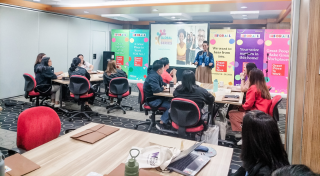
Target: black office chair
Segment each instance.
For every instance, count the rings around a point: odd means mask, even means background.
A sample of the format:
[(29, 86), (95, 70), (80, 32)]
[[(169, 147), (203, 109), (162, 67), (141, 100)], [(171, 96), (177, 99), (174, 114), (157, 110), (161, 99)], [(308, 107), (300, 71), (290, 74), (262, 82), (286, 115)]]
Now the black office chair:
[[(35, 78), (32, 75), (25, 73), (23, 76), (25, 80), (25, 85), (24, 87), (25, 95), (24, 95), (26, 99), (30, 98), (30, 101), (33, 102), (34, 97), (36, 100), (36, 106), (43, 105), (43, 102), (51, 96), (51, 93), (52, 85), (37, 85)], [(42, 100), (40, 104), (39, 103), (39, 99), (41, 99)]]
[(94, 96), (94, 93), (88, 93), (88, 92), (90, 89), (90, 83), (88, 79), (86, 77), (78, 75), (75, 75), (70, 77), (70, 82), (69, 87), (70, 93), (70, 97), (74, 98), (74, 101), (78, 103), (81, 107), (80, 111), (77, 111), (69, 112), (70, 115), (73, 114), (69, 119), (70, 122), (74, 120), (73, 118), (78, 115), (81, 114), (87, 117), (89, 122), (90, 121), (92, 120), (90, 116), (87, 114), (92, 113), (93, 113), (96, 115), (98, 115), (99, 114), (92, 111), (84, 111), (84, 105), (88, 100), (89, 99)]
[(131, 88), (129, 85), (127, 78), (122, 77), (118, 77), (112, 79), (109, 84), (109, 92), (107, 93), (109, 97), (117, 98), (117, 103), (113, 105), (107, 106), (106, 109), (108, 109), (107, 113), (110, 113), (111, 110), (116, 109), (122, 109), (124, 114), (126, 114), (126, 112), (124, 108), (130, 108), (128, 109), (132, 110), (132, 107), (128, 106), (125, 106), (121, 105), (122, 98), (124, 98), (130, 95), (131, 93)]

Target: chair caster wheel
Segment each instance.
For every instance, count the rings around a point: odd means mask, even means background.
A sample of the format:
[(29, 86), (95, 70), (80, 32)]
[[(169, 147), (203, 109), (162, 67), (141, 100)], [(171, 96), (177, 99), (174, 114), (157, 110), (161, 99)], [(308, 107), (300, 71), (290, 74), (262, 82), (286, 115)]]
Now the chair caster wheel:
[(125, 110), (123, 113), (124, 114), (126, 114)]
[(69, 119), (69, 122), (73, 122), (74, 120), (73, 119)]
[(97, 116), (100, 114), (96, 113), (96, 117)]
[(111, 112), (107, 111), (107, 115), (108, 114)]
[(92, 121), (92, 119), (88, 119), (88, 121)]
[(138, 127), (138, 125), (134, 125), (134, 129), (137, 129)]
[(130, 106), (130, 110), (133, 110), (132, 106), (131, 108)]

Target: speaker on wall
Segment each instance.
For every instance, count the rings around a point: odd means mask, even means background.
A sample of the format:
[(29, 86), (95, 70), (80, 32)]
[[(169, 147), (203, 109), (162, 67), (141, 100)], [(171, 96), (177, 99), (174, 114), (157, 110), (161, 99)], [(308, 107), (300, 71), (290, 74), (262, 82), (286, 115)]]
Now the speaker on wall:
[(103, 70), (105, 71), (107, 67), (109, 59), (110, 60), (114, 60), (115, 59), (114, 54), (115, 56), (115, 53), (111, 51), (103, 51)]

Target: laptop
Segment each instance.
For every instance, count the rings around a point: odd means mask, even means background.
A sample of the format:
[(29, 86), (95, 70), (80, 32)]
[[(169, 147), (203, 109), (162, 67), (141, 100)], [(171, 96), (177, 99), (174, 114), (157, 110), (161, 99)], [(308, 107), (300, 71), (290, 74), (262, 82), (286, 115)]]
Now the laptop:
[(167, 169), (172, 170), (186, 176), (195, 176), (210, 160), (210, 158), (206, 156), (197, 154), (196, 152), (193, 152), (194, 150), (195, 149), (203, 143), (203, 141), (198, 143), (197, 143), (190, 147), (189, 149), (185, 150), (179, 154), (176, 158), (173, 159), (167, 168)]

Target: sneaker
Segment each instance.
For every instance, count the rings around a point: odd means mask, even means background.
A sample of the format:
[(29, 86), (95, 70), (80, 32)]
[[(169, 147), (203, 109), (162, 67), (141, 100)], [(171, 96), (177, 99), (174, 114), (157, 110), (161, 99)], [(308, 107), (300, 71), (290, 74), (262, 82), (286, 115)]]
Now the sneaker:
[(241, 140), (237, 142), (237, 145), (242, 145), (242, 138)]
[(236, 133), (235, 136), (237, 138), (241, 138), (242, 136), (242, 134), (240, 133)]
[[(59, 104), (55, 104), (51, 103), (54, 105), (54, 108), (59, 108), (60, 106), (60, 102)], [(62, 107), (65, 107), (66, 106), (64, 102), (62, 102)]]
[(168, 130), (170, 129), (170, 126), (167, 124), (163, 124), (157, 123), (156, 126), (156, 128), (160, 131), (165, 129)]
[(87, 105), (84, 106), (84, 111), (92, 111), (92, 109)]

